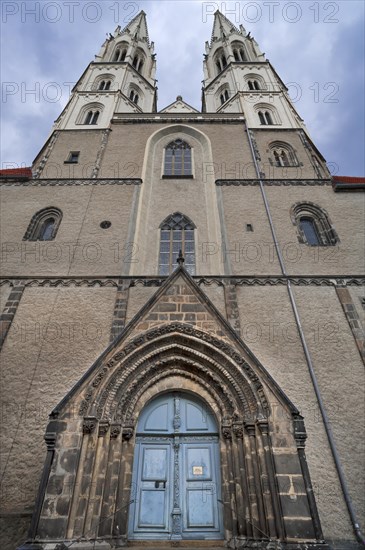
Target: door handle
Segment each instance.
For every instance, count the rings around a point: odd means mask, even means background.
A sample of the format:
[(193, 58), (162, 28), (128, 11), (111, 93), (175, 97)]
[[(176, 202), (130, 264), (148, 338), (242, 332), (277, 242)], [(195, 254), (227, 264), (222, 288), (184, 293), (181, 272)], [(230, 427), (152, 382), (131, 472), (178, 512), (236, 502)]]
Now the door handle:
[(161, 488), (165, 489), (166, 487), (166, 481), (157, 481), (156, 479), (155, 483), (155, 487), (156, 489)]

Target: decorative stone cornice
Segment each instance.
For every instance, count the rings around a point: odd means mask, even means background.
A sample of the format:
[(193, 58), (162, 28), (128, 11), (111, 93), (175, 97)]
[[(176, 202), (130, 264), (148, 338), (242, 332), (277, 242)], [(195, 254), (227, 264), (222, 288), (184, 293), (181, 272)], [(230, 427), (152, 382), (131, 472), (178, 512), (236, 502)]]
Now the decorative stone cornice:
[[(288, 277), (272, 275), (263, 276), (209, 276), (205, 277), (195, 276), (193, 278), (199, 286), (225, 286), (229, 285), (238, 286), (271, 286), (286, 285), (289, 280), (292, 285), (299, 286), (332, 286), (336, 287), (357, 286), (365, 286), (365, 276), (359, 275), (351, 275), (295, 276)], [(0, 279), (0, 287), (8, 285), (11, 287), (15, 285), (24, 284), (25, 287), (49, 287), (53, 288), (60, 287), (118, 287), (121, 281), (125, 281), (127, 287), (143, 286), (146, 287), (160, 287), (167, 277), (162, 277), (158, 278), (150, 276), (134, 278), (130, 277), (110, 276), (105, 277), (69, 277), (46, 278), (8, 277)]]
[(66, 178), (62, 179), (34, 179), (26, 181), (0, 181), (0, 186), (8, 187), (9, 186), (22, 187), (31, 186), (29, 187), (38, 186), (50, 187), (57, 186), (77, 186), (100, 185), (141, 185), (143, 182), (141, 178), (107, 179), (99, 178), (89, 179), (91, 178), (83, 179), (73, 179)]
[[(328, 179), (287, 179), (267, 180), (263, 179), (262, 182), (265, 186), (332, 186), (332, 180)], [(255, 179), (219, 179), (215, 182), (217, 186), (256, 186), (260, 184), (259, 180)]]
[(112, 120), (112, 124), (147, 124), (155, 123), (158, 124), (169, 124), (173, 123), (177, 124), (182, 123), (205, 124), (243, 124), (244, 116), (237, 117), (227, 116), (227, 114), (217, 115), (218, 114), (209, 115), (201, 113), (189, 113), (185, 116), (180, 113), (177, 117), (176, 114), (162, 113), (148, 116), (144, 113), (143, 115), (135, 116), (131, 118), (123, 114), (116, 113)]

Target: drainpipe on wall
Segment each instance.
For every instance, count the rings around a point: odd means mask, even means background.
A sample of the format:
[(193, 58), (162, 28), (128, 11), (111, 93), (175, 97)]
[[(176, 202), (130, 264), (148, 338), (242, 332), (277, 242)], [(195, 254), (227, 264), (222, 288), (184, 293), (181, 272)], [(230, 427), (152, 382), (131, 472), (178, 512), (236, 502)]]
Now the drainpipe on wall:
[(344, 474), (338, 453), (336, 447), (332, 431), (314, 370), (311, 356), (307, 345), (295, 299), (288, 276), (274, 226), (266, 194), (263, 182), (263, 176), (259, 169), (251, 134), (251, 131), (244, 122), (245, 127), (256, 172), (259, 184), (275, 247), (282, 273), (287, 279), (287, 289), (301, 341), (311, 379), (318, 403), (333, 458), (350, 518), (356, 538), (360, 542), (365, 546), (365, 539), (361, 531), (354, 508), (352, 504)]

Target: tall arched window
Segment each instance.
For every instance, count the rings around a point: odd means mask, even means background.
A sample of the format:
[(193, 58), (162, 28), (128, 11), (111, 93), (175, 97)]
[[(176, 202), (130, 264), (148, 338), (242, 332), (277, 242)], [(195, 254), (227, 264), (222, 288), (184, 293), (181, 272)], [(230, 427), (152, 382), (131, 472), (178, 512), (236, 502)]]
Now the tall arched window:
[(119, 47), (115, 52), (115, 53), (113, 57), (113, 62), (122, 62), (125, 60), (127, 52), (127, 48), (126, 47), (122, 48)]
[(246, 56), (243, 47), (241, 47), (237, 46), (233, 48), (233, 54), (236, 62), (245, 62), (246, 60)]
[(262, 110), (258, 111), (259, 121), (260, 119), (260, 124), (265, 125), (273, 125), (273, 119), (271, 114), (268, 110), (264, 111), (260, 111)]
[(304, 235), (307, 245), (313, 245), (317, 246), (322, 244), (319, 237), (316, 225), (314, 219), (306, 216), (299, 217), (299, 226)]
[(220, 95), (220, 101), (222, 105), (229, 99), (229, 94), (228, 89), (225, 89)]
[(138, 104), (139, 98), (138, 92), (137, 94), (136, 91), (132, 89), (129, 96), (130, 100), (136, 104)]
[(111, 81), (109, 80), (102, 80), (99, 85), (99, 91), (105, 91), (109, 90), (111, 85)]
[(319, 206), (310, 202), (304, 203), (296, 203), (291, 210), (291, 216), (293, 224), (297, 227), (299, 242), (312, 246), (333, 246), (340, 242), (336, 232), (332, 226), (327, 212)]
[(248, 80), (248, 86), (249, 90), (256, 90), (254, 91), (260, 90), (260, 86), (258, 81), (256, 80)]
[(164, 220), (160, 226), (160, 241), (159, 272), (160, 275), (168, 275), (176, 269), (177, 265), (177, 259), (181, 250), (185, 260), (184, 267), (191, 275), (195, 275), (195, 251), (194, 232), (195, 226), (191, 220), (180, 212), (176, 212)]
[(144, 63), (144, 57), (143, 55), (139, 50), (135, 55), (132, 62), (133, 67), (139, 72), (142, 73), (142, 71)]
[(192, 154), (190, 145), (186, 142), (180, 139), (177, 139), (169, 143), (165, 149), (164, 170), (164, 177), (192, 177)]
[(222, 48), (221, 48), (216, 56), (216, 66), (218, 70), (218, 75), (227, 65), (227, 60), (225, 55)]
[(93, 125), (97, 124), (97, 123), (100, 113), (98, 110), (91, 110), (87, 112), (85, 119), (84, 124), (89, 125)]
[(44, 241), (53, 240), (55, 237), (62, 218), (62, 214), (61, 210), (55, 207), (48, 207), (37, 212), (32, 218), (25, 234), (22, 240), (38, 241), (36, 240)]

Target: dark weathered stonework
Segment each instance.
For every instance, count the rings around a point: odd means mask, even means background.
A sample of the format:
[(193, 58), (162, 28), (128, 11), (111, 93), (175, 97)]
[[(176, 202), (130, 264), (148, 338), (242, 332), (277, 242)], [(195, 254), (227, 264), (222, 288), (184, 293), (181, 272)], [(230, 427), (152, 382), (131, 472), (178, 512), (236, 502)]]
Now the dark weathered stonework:
[[(34, 522), (33, 532), (41, 540), (55, 544), (59, 536), (71, 541), (84, 537), (126, 545), (127, 540), (128, 504), (133, 497), (130, 486), (135, 440), (135, 426), (140, 413), (151, 396), (175, 387), (205, 396), (221, 427), (220, 447), (222, 472), (225, 539), (231, 548), (253, 546), (266, 549), (267, 539), (280, 540), (284, 548), (290, 548), (290, 537), (306, 540), (305, 547), (324, 547), (308, 473), (305, 467), (304, 444), (306, 437), (303, 420), (255, 359), (249, 355), (235, 332), (218, 313), (201, 290), (180, 267), (161, 288), (126, 333), (122, 334), (112, 347), (100, 360), (75, 392), (53, 412), (55, 435), (47, 434), (52, 454), (45, 468), (44, 483), (48, 487), (40, 497), (42, 508)], [(283, 414), (273, 418), (267, 396), (283, 408)], [(152, 326), (154, 311), (168, 316), (159, 326)], [(69, 434), (74, 431), (80, 435), (78, 447), (69, 447)], [(280, 431), (280, 453), (275, 452), (276, 436)], [(183, 316), (182, 322), (171, 322), (179, 310)], [(76, 423), (69, 413), (78, 409), (80, 416)], [(206, 323), (210, 331), (194, 328), (200, 323)], [(183, 317), (194, 313), (194, 324)], [(176, 507), (175, 525), (178, 532), (179, 515)], [(52, 490), (56, 482), (61, 490)], [(284, 440), (287, 447), (286, 456), (283, 449)]]

